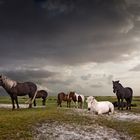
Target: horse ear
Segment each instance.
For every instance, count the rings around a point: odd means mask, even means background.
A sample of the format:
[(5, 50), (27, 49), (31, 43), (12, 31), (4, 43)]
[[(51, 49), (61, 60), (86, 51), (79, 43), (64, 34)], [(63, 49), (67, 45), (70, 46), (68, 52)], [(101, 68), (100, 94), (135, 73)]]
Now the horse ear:
[(119, 81), (118, 79), (117, 83), (121, 82)]

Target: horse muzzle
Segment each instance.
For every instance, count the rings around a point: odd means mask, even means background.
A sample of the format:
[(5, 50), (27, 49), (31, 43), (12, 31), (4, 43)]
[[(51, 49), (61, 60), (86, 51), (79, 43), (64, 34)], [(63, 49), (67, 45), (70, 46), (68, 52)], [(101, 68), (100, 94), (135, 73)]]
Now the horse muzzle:
[(116, 93), (116, 90), (114, 88), (113, 93)]

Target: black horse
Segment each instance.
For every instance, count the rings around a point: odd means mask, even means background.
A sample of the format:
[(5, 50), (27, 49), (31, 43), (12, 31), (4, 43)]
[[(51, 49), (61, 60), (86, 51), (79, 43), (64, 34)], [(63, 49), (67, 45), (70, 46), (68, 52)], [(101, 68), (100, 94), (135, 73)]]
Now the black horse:
[[(37, 87), (36, 84), (32, 83), (33, 82), (28, 82), (20, 83), (10, 79), (10, 78), (7, 77), (3, 75), (0, 75), (0, 86), (2, 86), (7, 92), (10, 96), (12, 101), (13, 109), (15, 109), (15, 105), (14, 102), (16, 102), (17, 106), (18, 109), (19, 107), (18, 100), (17, 96), (23, 96), (28, 95), (30, 99), (29, 106), (30, 109), (32, 106), (32, 100), (37, 91)], [(36, 102), (34, 98), (34, 105), (36, 104), (35, 101)]]
[(118, 109), (120, 109), (120, 106), (123, 111), (123, 100), (125, 99), (127, 103), (126, 108), (127, 109), (131, 109), (131, 104), (133, 95), (133, 91), (132, 88), (128, 87), (124, 87), (118, 82), (120, 81), (112, 81), (113, 85), (113, 92), (117, 94), (116, 95), (118, 100)]
[[(45, 90), (39, 90), (38, 89), (37, 94), (35, 98), (42, 98), (42, 105), (46, 105), (46, 99), (48, 95), (48, 92)], [(36, 107), (36, 104), (35, 105)]]

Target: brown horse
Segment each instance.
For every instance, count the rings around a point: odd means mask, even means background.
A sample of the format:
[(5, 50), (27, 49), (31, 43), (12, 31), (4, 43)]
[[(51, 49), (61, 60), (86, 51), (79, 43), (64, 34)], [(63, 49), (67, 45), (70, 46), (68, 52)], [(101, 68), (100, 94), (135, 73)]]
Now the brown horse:
[[(37, 92), (37, 88), (36, 84), (32, 83), (33, 82), (28, 82), (20, 83), (10, 79), (7, 77), (3, 75), (0, 75), (0, 86), (2, 86), (7, 92), (10, 96), (12, 101), (12, 105), (13, 107), (11, 108), (15, 109), (15, 103), (13, 102), (16, 102), (17, 108), (19, 108), (18, 99), (17, 95), (18, 96), (23, 96), (28, 95), (30, 99), (31, 100), (29, 104), (29, 108), (33, 107), (32, 106), (32, 99), (33, 99), (36, 92)], [(36, 104), (35, 101), (36, 102), (34, 99), (34, 105)]]
[[(38, 89), (37, 94), (35, 98), (42, 98), (43, 100), (42, 101), (42, 105), (46, 105), (46, 99), (48, 95), (48, 92), (44, 90), (39, 90)], [(36, 104), (35, 105), (36, 107)]]
[(61, 103), (63, 102), (61, 101), (67, 101), (67, 107), (69, 107), (69, 101), (70, 103), (68, 94), (63, 93), (65, 92), (60, 92), (59, 94), (58, 92), (57, 100), (58, 106), (62, 107)]
[(75, 107), (78, 108), (83, 108), (85, 97), (84, 99), (84, 95), (78, 94), (75, 92), (70, 92), (69, 95), (69, 99), (70, 103), (69, 101), (69, 106), (71, 106), (71, 100), (73, 100), (75, 104)]

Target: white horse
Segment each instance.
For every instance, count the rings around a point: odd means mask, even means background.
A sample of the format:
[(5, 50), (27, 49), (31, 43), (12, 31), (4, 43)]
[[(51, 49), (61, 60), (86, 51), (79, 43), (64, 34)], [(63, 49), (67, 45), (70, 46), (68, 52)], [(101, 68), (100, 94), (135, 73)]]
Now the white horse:
[(107, 101), (102, 101), (98, 102), (95, 98), (96, 97), (91, 96), (87, 97), (87, 100), (86, 101), (88, 105), (88, 110), (92, 111), (98, 114), (109, 113), (110, 111), (113, 115), (114, 111), (114, 106), (111, 102)]

